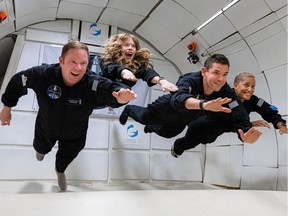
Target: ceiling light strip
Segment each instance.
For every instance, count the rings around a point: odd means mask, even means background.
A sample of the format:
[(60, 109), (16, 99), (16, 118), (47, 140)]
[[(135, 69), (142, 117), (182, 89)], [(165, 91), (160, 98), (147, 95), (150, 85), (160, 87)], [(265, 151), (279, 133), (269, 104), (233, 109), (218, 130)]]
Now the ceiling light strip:
[(218, 12), (205, 22), (198, 27), (192, 31), (193, 36), (195, 34), (201, 29), (208, 24), (213, 20), (215, 19), (225, 11), (231, 7), (239, 1), (241, 0), (234, 0), (231, 2), (226, 6)]

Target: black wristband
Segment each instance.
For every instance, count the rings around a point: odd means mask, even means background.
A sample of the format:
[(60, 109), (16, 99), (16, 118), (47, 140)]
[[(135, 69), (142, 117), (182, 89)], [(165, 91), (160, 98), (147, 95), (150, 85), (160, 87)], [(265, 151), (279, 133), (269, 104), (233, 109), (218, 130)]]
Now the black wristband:
[(202, 99), (201, 99), (199, 103), (200, 110), (205, 110), (203, 107), (203, 103), (207, 101)]

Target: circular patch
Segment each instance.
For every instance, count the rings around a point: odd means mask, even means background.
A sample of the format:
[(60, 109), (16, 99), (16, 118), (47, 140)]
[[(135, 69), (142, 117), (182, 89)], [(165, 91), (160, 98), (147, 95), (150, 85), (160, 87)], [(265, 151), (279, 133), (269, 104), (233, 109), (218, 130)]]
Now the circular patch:
[(52, 99), (59, 99), (61, 97), (62, 93), (62, 91), (60, 87), (56, 85), (52, 85), (48, 87), (47, 92), (48, 96)]

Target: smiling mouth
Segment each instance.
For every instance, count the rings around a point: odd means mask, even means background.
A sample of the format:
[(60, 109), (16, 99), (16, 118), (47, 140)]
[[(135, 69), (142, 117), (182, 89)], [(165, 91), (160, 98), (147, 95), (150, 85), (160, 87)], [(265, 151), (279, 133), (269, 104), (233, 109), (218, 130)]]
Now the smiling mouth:
[(76, 77), (80, 75), (80, 73), (75, 73), (71, 72), (71, 75)]
[(221, 87), (224, 85), (222, 83), (218, 84), (220, 83), (215, 83), (216, 86)]

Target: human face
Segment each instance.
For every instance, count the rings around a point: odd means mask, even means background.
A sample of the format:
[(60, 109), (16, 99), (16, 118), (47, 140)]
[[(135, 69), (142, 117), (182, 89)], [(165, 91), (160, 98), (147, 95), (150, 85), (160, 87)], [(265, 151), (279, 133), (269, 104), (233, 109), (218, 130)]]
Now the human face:
[(228, 70), (229, 72), (229, 66), (227, 65), (217, 63), (213, 63), (210, 69), (208, 71), (207, 68), (203, 67), (201, 73), (202, 71), (203, 81), (204, 93), (205, 95), (209, 95), (215, 91), (217, 92), (223, 87), (227, 80)]
[(131, 61), (134, 57), (136, 52), (136, 47), (134, 42), (132, 38), (128, 38), (128, 40), (127, 40), (121, 44), (121, 53), (123, 57), (124, 57), (127, 62)]
[(234, 88), (237, 95), (239, 99), (243, 102), (245, 100), (249, 100), (254, 93), (255, 89), (256, 82), (254, 77), (245, 77), (245, 79), (237, 84), (238, 83), (234, 83)]
[(67, 56), (61, 57), (59, 58), (60, 66), (62, 71), (62, 75), (64, 83), (68, 86), (72, 86), (79, 82), (83, 77), (86, 72), (88, 63), (88, 54), (86, 50), (82, 49), (72, 48), (73, 49), (69, 49), (66, 55)]

